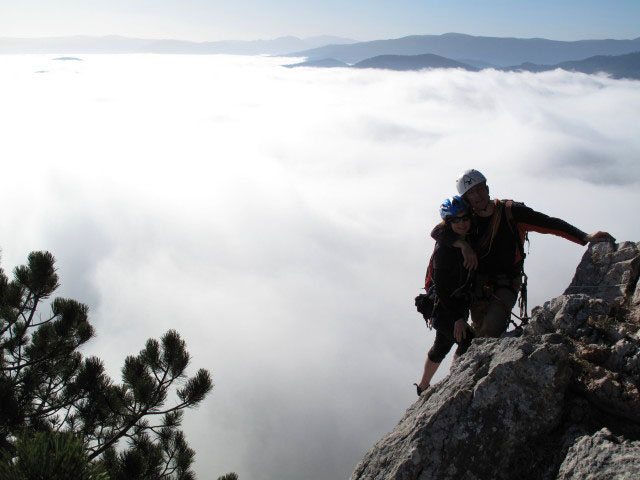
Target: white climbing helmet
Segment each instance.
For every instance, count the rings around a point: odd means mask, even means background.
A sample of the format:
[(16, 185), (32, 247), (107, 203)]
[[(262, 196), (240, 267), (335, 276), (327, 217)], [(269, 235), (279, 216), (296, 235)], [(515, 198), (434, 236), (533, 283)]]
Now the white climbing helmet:
[(486, 182), (486, 178), (483, 174), (478, 171), (474, 169), (470, 169), (465, 171), (462, 175), (460, 175), (456, 182), (456, 187), (459, 195), (463, 195), (469, 190), (478, 184)]

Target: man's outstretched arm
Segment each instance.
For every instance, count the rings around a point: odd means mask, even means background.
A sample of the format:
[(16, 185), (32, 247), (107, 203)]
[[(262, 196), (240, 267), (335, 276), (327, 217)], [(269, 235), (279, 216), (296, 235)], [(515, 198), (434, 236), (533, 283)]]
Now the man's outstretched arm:
[(539, 233), (556, 235), (584, 246), (588, 243), (609, 242), (615, 242), (615, 238), (607, 232), (600, 231), (590, 234), (584, 232), (563, 220), (558, 218), (548, 216), (540, 212), (534, 210), (521, 203), (514, 203), (512, 209), (513, 215), (515, 220), (519, 226), (527, 231), (534, 231)]

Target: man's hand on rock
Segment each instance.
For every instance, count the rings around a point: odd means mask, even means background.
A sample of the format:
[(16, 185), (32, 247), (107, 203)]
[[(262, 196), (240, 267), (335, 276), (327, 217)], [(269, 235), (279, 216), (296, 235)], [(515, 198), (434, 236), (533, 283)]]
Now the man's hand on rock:
[(607, 232), (598, 231), (594, 233), (585, 236), (585, 240), (589, 243), (595, 243), (604, 242), (615, 243), (615, 238)]

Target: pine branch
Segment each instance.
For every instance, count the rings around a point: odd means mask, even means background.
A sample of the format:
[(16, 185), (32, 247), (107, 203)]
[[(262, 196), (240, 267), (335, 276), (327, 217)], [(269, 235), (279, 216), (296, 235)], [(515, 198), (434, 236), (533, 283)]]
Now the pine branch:
[[(0, 268), (0, 379), (9, 392), (8, 404), (11, 409), (6, 418), (18, 418), (21, 425), (0, 425), (0, 442), (14, 434), (16, 428), (49, 429), (57, 432), (72, 431), (81, 438), (90, 461), (103, 454), (116, 475), (126, 471), (125, 462), (150, 462), (144, 474), (157, 479), (178, 477), (185, 480), (194, 478), (189, 469), (194, 453), (188, 446), (179, 428), (184, 410), (199, 404), (213, 386), (207, 371), (200, 370), (190, 379), (185, 373), (190, 360), (184, 341), (175, 330), (170, 330), (158, 340), (150, 339), (137, 357), (127, 357), (123, 371), (123, 383), (115, 386), (106, 375), (98, 358), (84, 359), (77, 349), (94, 335), (88, 320), (87, 307), (73, 300), (57, 298), (52, 302), (50, 315), (43, 320), (38, 309), (59, 285), (53, 258), (48, 252), (34, 252), (29, 255), (28, 264), (14, 269), (15, 280), (9, 283)], [(129, 447), (118, 457), (115, 449), (122, 438), (128, 439)], [(165, 405), (173, 390), (177, 398), (172, 406)]]
[(40, 298), (36, 293), (33, 297), (33, 304), (30, 308), (30, 313), (29, 317), (26, 321), (26, 329), (30, 328), (32, 322), (35, 315)]
[[(15, 319), (13, 321), (9, 320), (6, 327), (0, 331), (0, 336), (2, 336), (18, 321), (18, 317), (23, 316), (24, 309), (26, 309), (31, 297), (31, 292), (27, 293), (27, 297), (18, 310), (15, 315)], [(25, 291), (21, 288), (21, 292)], [(23, 293), (21, 293), (22, 298)]]
[(173, 459), (176, 452), (176, 447), (169, 452), (169, 457), (166, 459), (165, 464), (165, 468), (161, 475), (161, 476), (170, 475), (174, 473), (175, 469), (175, 467), (171, 469), (170, 470), (171, 462)]

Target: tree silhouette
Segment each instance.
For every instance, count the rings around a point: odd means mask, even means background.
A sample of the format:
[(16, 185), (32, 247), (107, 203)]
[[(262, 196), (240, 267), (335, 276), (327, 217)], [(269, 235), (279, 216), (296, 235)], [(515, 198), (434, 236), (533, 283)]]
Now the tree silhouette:
[(50, 302), (50, 313), (43, 315), (40, 311), (59, 285), (54, 258), (49, 252), (31, 252), (26, 265), (15, 268), (12, 282), (0, 268), (0, 428), (0, 450), (14, 454), (16, 436), (43, 432), (72, 432), (81, 442), (88, 460), (101, 462), (106, 466), (110, 479), (177, 479), (186, 480), (195, 478), (191, 468), (195, 453), (188, 445), (180, 428), (184, 410), (199, 405), (213, 387), (209, 371), (201, 369), (189, 378), (185, 372), (190, 360), (185, 343), (175, 330), (170, 330), (159, 340), (149, 339), (138, 355), (127, 357), (122, 370), (122, 383), (116, 384), (105, 373), (103, 364), (98, 357), (85, 357), (77, 350), (94, 335), (94, 329), (89, 323), (87, 306), (74, 300), (57, 298)]
[(31, 480), (36, 479), (59, 480), (109, 480), (104, 464), (100, 462), (92, 462), (88, 459), (82, 443), (76, 436), (70, 433), (46, 432), (38, 432), (30, 435), (20, 435), (16, 438), (14, 453), (4, 450), (0, 456), (0, 477), (4, 480)]

